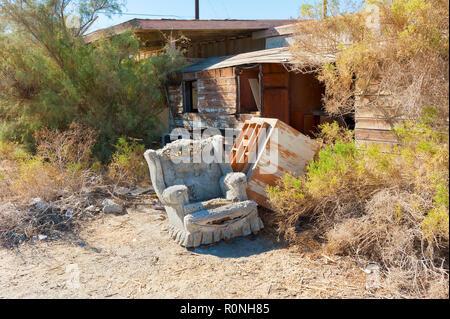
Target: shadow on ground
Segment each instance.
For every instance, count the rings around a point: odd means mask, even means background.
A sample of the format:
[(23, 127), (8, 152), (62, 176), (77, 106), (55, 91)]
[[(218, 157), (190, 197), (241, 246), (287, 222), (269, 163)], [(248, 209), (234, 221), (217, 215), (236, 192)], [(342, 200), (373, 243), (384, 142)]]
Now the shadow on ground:
[(267, 236), (255, 235), (251, 235), (246, 237), (237, 237), (227, 242), (223, 241), (223, 240), (217, 243), (209, 245), (205, 245), (195, 248), (191, 248), (187, 250), (200, 254), (213, 255), (222, 258), (233, 258), (248, 257), (254, 255), (260, 254), (267, 251), (276, 250), (282, 248), (282, 245)]

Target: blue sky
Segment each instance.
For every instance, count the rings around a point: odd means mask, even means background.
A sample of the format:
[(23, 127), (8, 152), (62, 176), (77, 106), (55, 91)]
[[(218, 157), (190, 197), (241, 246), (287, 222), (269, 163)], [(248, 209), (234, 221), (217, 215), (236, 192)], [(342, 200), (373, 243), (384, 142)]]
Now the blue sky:
[[(314, 3), (317, 1), (311, 0), (207, 0), (200, 0), (200, 19), (284, 19), (297, 18), (302, 3)], [(123, 11), (124, 15), (115, 15), (110, 19), (103, 15), (100, 16), (91, 28), (90, 31), (108, 27), (135, 18), (159, 19), (164, 18), (193, 19), (195, 14), (195, 0), (126, 0), (126, 5)], [(160, 15), (166, 16), (150, 16), (128, 15), (132, 13)]]

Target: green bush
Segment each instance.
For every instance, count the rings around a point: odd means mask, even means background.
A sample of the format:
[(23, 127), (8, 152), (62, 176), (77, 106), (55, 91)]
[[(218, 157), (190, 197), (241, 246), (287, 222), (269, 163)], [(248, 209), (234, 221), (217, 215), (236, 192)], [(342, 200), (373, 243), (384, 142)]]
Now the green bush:
[[(158, 115), (166, 106), (164, 84), (170, 74), (181, 67), (183, 60), (177, 50), (167, 49), (165, 54), (138, 61), (134, 57), (138, 55), (141, 43), (131, 32), (100, 39), (92, 43), (86, 43), (82, 34), (67, 27), (60, 10), (70, 10), (60, 2), (48, 0), (44, 1), (27, 1), (26, 5), (12, 4), (0, 1), (0, 18), (8, 23), (8, 31), (0, 32), (0, 139), (15, 141), (26, 146), (28, 150), (34, 150), (35, 146), (34, 133), (44, 127), (53, 130), (65, 131), (73, 121), (96, 130), (98, 134), (96, 144), (93, 149), (95, 157), (104, 162), (109, 160), (114, 150), (114, 146), (121, 135), (142, 139), (147, 146), (156, 138), (155, 133), (158, 128)], [(117, 1), (111, 0), (99, 2), (94, 0), (81, 1), (80, 7), (72, 2), (74, 14), (78, 13), (81, 18), (95, 16), (99, 10), (115, 12), (117, 8)]]

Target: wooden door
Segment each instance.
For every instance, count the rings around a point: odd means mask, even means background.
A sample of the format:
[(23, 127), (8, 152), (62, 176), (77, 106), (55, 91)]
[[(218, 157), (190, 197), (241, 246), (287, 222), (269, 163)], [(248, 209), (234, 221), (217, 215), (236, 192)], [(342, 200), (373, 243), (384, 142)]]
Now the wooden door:
[(262, 77), (263, 99), (263, 112), (262, 116), (268, 118), (276, 118), (286, 123), (289, 123), (289, 74), (282, 64), (262, 64)]

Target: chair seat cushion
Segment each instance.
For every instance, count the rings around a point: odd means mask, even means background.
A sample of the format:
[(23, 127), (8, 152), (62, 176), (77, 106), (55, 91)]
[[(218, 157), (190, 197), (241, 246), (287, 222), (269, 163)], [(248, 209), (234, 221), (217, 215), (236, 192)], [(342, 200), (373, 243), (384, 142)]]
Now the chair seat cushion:
[(220, 225), (235, 219), (244, 217), (258, 208), (256, 202), (249, 200), (246, 201), (238, 202), (228, 204), (221, 206), (211, 208), (201, 209), (185, 216), (185, 226), (187, 222), (191, 224), (202, 225)]

